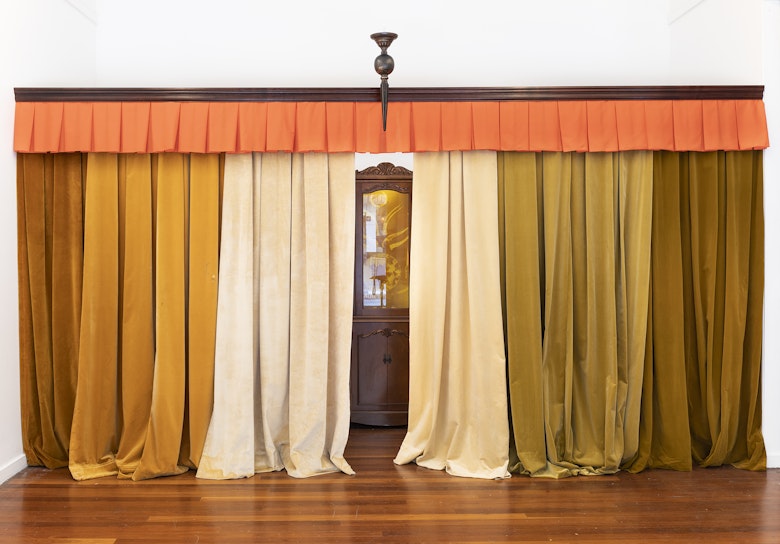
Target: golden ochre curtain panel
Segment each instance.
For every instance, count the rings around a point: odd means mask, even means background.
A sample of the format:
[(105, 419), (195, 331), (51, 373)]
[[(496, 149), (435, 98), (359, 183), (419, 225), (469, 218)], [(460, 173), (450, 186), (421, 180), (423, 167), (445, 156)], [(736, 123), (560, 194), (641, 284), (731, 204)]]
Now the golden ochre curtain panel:
[(760, 151), (692, 153), (634, 151), (617, 153), (499, 153), (499, 214), (511, 425), (510, 469), (528, 475), (553, 477), (655, 468), (691, 469), (692, 460), (703, 466), (727, 464), (756, 470), (765, 468), (766, 458), (761, 431), (760, 384), (763, 285), (763, 241), (762, 156)]

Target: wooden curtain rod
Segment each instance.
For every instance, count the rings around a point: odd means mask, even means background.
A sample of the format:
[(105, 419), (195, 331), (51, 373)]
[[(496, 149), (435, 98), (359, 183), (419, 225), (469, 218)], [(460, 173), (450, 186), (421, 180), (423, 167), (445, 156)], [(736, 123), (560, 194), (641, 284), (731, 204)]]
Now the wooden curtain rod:
[[(632, 100), (720, 100), (763, 99), (764, 85), (743, 85), (739, 86), (589, 86), (565, 87), (391, 87), (389, 100), (397, 102), (523, 101)], [(380, 100), (379, 90), (375, 88), (15, 88), (16, 102), (375, 102)]]

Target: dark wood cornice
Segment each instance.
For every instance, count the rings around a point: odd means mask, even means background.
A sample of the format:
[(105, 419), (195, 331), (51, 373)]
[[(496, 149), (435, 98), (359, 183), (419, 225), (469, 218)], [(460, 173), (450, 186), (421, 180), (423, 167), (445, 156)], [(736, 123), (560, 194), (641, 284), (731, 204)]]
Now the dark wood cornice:
[[(390, 88), (390, 101), (400, 102), (513, 101), (618, 100), (705, 100), (728, 99), (763, 99), (764, 85), (744, 85), (740, 86), (613, 86), (579, 87), (462, 87)], [(16, 102), (262, 102), (374, 102), (380, 99), (378, 88), (15, 88)]]

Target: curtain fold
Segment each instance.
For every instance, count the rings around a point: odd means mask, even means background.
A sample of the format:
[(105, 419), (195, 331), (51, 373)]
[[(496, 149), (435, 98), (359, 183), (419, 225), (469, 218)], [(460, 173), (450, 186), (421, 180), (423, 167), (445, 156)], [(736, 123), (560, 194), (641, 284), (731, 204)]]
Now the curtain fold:
[(653, 468), (691, 469), (691, 459), (704, 466), (729, 463), (742, 468), (763, 469), (766, 462), (760, 423), (761, 302), (763, 295), (763, 230), (760, 152), (674, 153), (627, 152), (613, 154), (504, 154), (499, 158), (504, 304), (513, 441), (512, 470), (536, 476), (556, 477)]
[(305, 154), (272, 153), (231, 155), (226, 158), (216, 355), (214, 410), (198, 472), (200, 478), (237, 478), (284, 468), (292, 476), (301, 477), (337, 471), (353, 474), (343, 455), (349, 428), (349, 375), (352, 308), (351, 303), (354, 255), (354, 154)]
[(415, 154), (410, 280), (410, 386), (408, 431), (395, 459), (398, 464), (414, 462), (420, 466), (446, 471), (452, 475), (485, 478), (503, 478), (508, 476), (508, 438), (505, 359), (503, 349), (497, 219), (496, 154), (491, 151)]

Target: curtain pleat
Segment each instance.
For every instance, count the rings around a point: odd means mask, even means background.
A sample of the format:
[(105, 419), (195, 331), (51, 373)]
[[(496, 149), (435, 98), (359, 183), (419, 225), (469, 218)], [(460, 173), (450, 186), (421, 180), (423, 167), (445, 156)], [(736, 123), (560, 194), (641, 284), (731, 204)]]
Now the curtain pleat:
[[(661, 467), (682, 470), (691, 470), (691, 445), (686, 387), (686, 352), (685, 331), (687, 324), (683, 293), (685, 277), (683, 270), (683, 243), (686, 225), (681, 216), (681, 190), (678, 161), (662, 160), (664, 153), (655, 153), (653, 159), (653, 171), (651, 265), (646, 348), (641, 394), (642, 404), (639, 419), (640, 434), (639, 445), (632, 458), (625, 454), (626, 468), (634, 473), (649, 467)], [(687, 165), (688, 154), (670, 154)]]
[(354, 250), (354, 156), (350, 154), (305, 154), (272, 153), (251, 155), (230, 155), (226, 158), (215, 370), (214, 409), (197, 477), (205, 478), (236, 478), (284, 468), (292, 476), (301, 477), (336, 471), (353, 473), (343, 456), (349, 425), (349, 351), (351, 335), (351, 302)]
[(151, 392), (153, 385), (155, 342), (154, 319), (154, 281), (153, 258), (154, 252), (153, 213), (152, 159), (150, 155), (122, 155), (119, 162), (120, 168), (119, 182), (122, 206), (120, 223), (125, 227), (120, 230), (120, 262), (121, 306), (120, 323), (121, 345), (119, 356), (121, 372), (121, 436), (116, 457), (117, 468), (121, 478), (131, 478), (137, 469), (146, 441), (146, 433), (151, 412)]
[(188, 234), (189, 246), (187, 311), (188, 323), (188, 363), (187, 370), (185, 439), (183, 444), (188, 446), (189, 451), (184, 451), (180, 464), (195, 468), (200, 461), (213, 406), (215, 337), (219, 260), (219, 248), (220, 156), (215, 154), (191, 155)]
[(164, 475), (176, 475), (187, 470), (178, 464), (183, 428), (186, 381), (186, 325), (185, 321), (186, 273), (186, 218), (189, 172), (188, 158), (180, 154), (169, 153), (160, 155), (157, 162), (157, 212), (155, 244), (155, 352), (153, 382), (151, 393), (151, 410), (146, 433), (146, 440), (139, 464), (132, 478), (137, 480)]
[(89, 157), (86, 177), (84, 233), (84, 266), (82, 307), (78, 365), (78, 378), (69, 459), (69, 468), (74, 478), (79, 480), (116, 474), (117, 468), (114, 458), (119, 437), (117, 405), (119, 400), (118, 389), (118, 321), (119, 309), (118, 260), (119, 220), (118, 159), (116, 154), (94, 154)]
[(621, 468), (637, 471), (647, 468), (690, 469), (692, 459), (705, 466), (729, 463), (742, 468), (762, 469), (766, 462), (760, 423), (761, 304), (763, 289), (763, 230), (760, 152), (672, 153), (626, 152), (619, 154), (503, 154), (499, 159), (504, 301), (513, 443), (511, 470), (538, 476), (611, 473)]
[(410, 283), (410, 369), (409, 424), (407, 434), (395, 459), (398, 464), (414, 462), (421, 466), (446, 471), (453, 475), (484, 478), (503, 478), (508, 476), (508, 438), (505, 359), (503, 345), (497, 219), (496, 154), (492, 152), (416, 154), (414, 175)]

